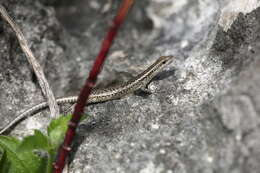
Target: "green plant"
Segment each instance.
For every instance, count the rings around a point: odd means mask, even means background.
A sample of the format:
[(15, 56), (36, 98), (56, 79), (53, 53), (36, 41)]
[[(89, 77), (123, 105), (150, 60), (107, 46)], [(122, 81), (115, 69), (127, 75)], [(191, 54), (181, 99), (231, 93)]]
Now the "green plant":
[(40, 130), (35, 130), (33, 135), (27, 136), (21, 140), (14, 137), (8, 136), (0, 136), (0, 173), (51, 173), (52, 169), (52, 164), (56, 157), (59, 147), (63, 140), (66, 131), (68, 126), (67, 125), (72, 116), (70, 115), (67, 116), (61, 116), (60, 118), (52, 120), (49, 125), (47, 129), (47, 135), (43, 134)]

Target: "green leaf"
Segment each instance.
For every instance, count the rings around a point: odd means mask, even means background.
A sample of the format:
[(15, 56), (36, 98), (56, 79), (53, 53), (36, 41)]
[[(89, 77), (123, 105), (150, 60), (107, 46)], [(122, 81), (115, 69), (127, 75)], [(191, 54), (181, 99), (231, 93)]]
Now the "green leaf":
[(49, 156), (47, 157), (42, 158), (37, 171), (34, 173), (52, 173), (52, 164), (54, 160), (52, 160)]
[(10, 173), (10, 163), (7, 159), (7, 155), (5, 151), (2, 149), (0, 149), (1, 154), (0, 159), (0, 172), (3, 173)]
[[(48, 153), (46, 152), (42, 152), (45, 154), (37, 154), (37, 152), (35, 151), (26, 151), (24, 152), (17, 152), (17, 157), (22, 160), (22, 161), (30, 171), (30, 172), (35, 173), (45, 173), (46, 168), (41, 170), (38, 169), (41, 167), (42, 167), (42, 160), (45, 160), (47, 156), (48, 159)], [(47, 167), (47, 165), (44, 166)]]
[(57, 119), (52, 120), (47, 129), (47, 133), (51, 144), (56, 150), (62, 142), (68, 127), (68, 123), (71, 118), (72, 115), (67, 115), (69, 116), (62, 116)]
[(86, 120), (89, 115), (83, 115), (80, 120), (80, 122), (85, 120), (85, 118)]
[[(9, 168), (10, 168), (7, 173), (46, 173), (47, 167), (46, 163), (44, 166), (43, 161), (47, 159), (43, 157), (36, 153), (35, 154), (36, 150), (29, 150), (28, 146), (26, 150), (17, 150), (18, 148), (23, 142), (20, 141), (13, 137), (4, 136), (0, 136), (0, 147), (6, 154), (4, 162), (10, 164)], [(47, 152), (44, 152), (47, 154), (45, 154), (47, 158), (49, 157)], [(5, 169), (7, 168), (1, 167), (1, 169)], [(45, 169), (42, 168), (45, 167)]]
[(3, 146), (7, 145), (10, 150), (15, 150), (20, 143), (20, 140), (19, 140), (14, 137), (8, 136), (4, 136), (0, 135), (0, 147), (3, 149), (5, 148), (1, 147), (2, 146)]
[(49, 145), (47, 136), (43, 135), (41, 131), (37, 130), (35, 130), (34, 133), (34, 135), (25, 137), (22, 141), (20, 145), (18, 146), (17, 150), (18, 152), (22, 152), (36, 150), (44, 150), (48, 151), (50, 146)]
[(10, 170), (7, 170), (11, 173), (29, 173), (31, 172), (30, 169), (27, 168), (25, 163), (18, 157), (16, 151), (16, 147), (19, 145), (20, 141), (12, 137), (4, 136), (0, 136), (0, 147), (2, 151), (3, 149), (6, 154), (7, 161), (4, 162), (10, 162), (11, 165)]
[[(13, 137), (5, 136), (0, 136), (0, 173), (52, 173), (52, 163), (55, 159), (58, 148), (62, 142), (68, 127), (67, 125), (72, 115), (62, 116), (57, 119), (52, 121), (48, 127), (47, 131), (49, 136), (44, 135), (41, 131), (35, 130), (33, 135), (26, 137), (21, 141)], [(88, 116), (83, 116), (82, 120)]]
[[(50, 139), (50, 141), (52, 145), (55, 149), (57, 149), (63, 141), (63, 139), (67, 130), (68, 126), (68, 124), (72, 116), (71, 113), (70, 115), (64, 116), (59, 117), (58, 119), (52, 120), (47, 129), (47, 133)], [(88, 117), (85, 115), (83, 115), (80, 121), (82, 121), (86, 119)]]
[(48, 137), (43, 134), (42, 133), (42, 132), (38, 130), (34, 130), (34, 135), (25, 137), (19, 146), (18, 145), (17, 151), (22, 158), (24, 155), (28, 155), (29, 157), (28, 153), (26, 152), (31, 152), (38, 153), (38, 157), (40, 157), (40, 161), (39, 159), (38, 162), (39, 163), (33, 164), (35, 157), (33, 156), (32, 158), (34, 159), (28, 158), (27, 159), (27, 161), (31, 163), (34, 170), (37, 170), (34, 172), (39, 173), (51, 173), (52, 167), (51, 163), (54, 161), (54, 156), (51, 151), (53, 150), (51, 149), (49, 144)]

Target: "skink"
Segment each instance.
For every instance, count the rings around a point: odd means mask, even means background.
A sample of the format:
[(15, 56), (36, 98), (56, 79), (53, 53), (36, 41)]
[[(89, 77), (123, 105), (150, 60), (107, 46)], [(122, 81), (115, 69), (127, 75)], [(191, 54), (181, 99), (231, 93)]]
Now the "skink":
[[(126, 82), (116, 86), (110, 87), (103, 89), (93, 89), (90, 96), (89, 95), (88, 104), (102, 102), (120, 98), (136, 91), (140, 89), (146, 91), (147, 89), (146, 87), (153, 78), (167, 65), (172, 61), (173, 57), (174, 56), (162, 56), (144, 71), (132, 79)], [(47, 102), (43, 102), (39, 104), (38, 104), (27, 110), (18, 116), (3, 128), (0, 132), (0, 134), (2, 134), (7, 131), (7, 130), (18, 122), (26, 117), (30, 116), (45, 108), (48, 106)], [(77, 96), (69, 96), (71, 97), (67, 97), (59, 98), (56, 100), (59, 105), (66, 103), (72, 103), (72, 104), (77, 102)]]

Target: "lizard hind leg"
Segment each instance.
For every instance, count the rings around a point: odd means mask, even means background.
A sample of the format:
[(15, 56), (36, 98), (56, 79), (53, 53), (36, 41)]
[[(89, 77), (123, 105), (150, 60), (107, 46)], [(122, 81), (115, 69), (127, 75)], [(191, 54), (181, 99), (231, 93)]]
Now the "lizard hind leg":
[(153, 92), (150, 88), (148, 83), (145, 87), (143, 87), (133, 93), (136, 95), (144, 97), (148, 97), (149, 95), (153, 94)]

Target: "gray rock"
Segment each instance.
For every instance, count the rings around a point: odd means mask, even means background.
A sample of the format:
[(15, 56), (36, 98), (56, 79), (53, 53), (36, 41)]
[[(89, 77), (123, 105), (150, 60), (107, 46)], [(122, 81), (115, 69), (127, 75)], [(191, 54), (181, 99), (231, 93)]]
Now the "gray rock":
[[(146, 97), (141, 97), (136, 95), (104, 103), (89, 106), (85, 111), (92, 116), (78, 128), (78, 133), (70, 159), (70, 172), (130, 172), (202, 173), (220, 172), (227, 173), (260, 173), (260, 151), (260, 81), (260, 14), (259, 1), (230, 0), (195, 0), (191, 1), (155, 0), (137, 1), (115, 41), (99, 79), (98, 86), (103, 87), (131, 76), (126, 74), (136, 74), (153, 62), (158, 56), (173, 54), (178, 58), (150, 84), (155, 93)], [(108, 27), (118, 7), (119, 2), (90, 0), (86, 1), (30, 0), (1, 0), (15, 20), (21, 27), (33, 50), (43, 67), (54, 93), (57, 97), (77, 94), (82, 86)], [(25, 110), (44, 100), (38, 84), (13, 32), (7, 24), (1, 21), (0, 26), (0, 107), (1, 127)], [(21, 136), (31, 133), (34, 128), (43, 130), (49, 121), (49, 112), (45, 111), (23, 121), (12, 131), (12, 135)]]

